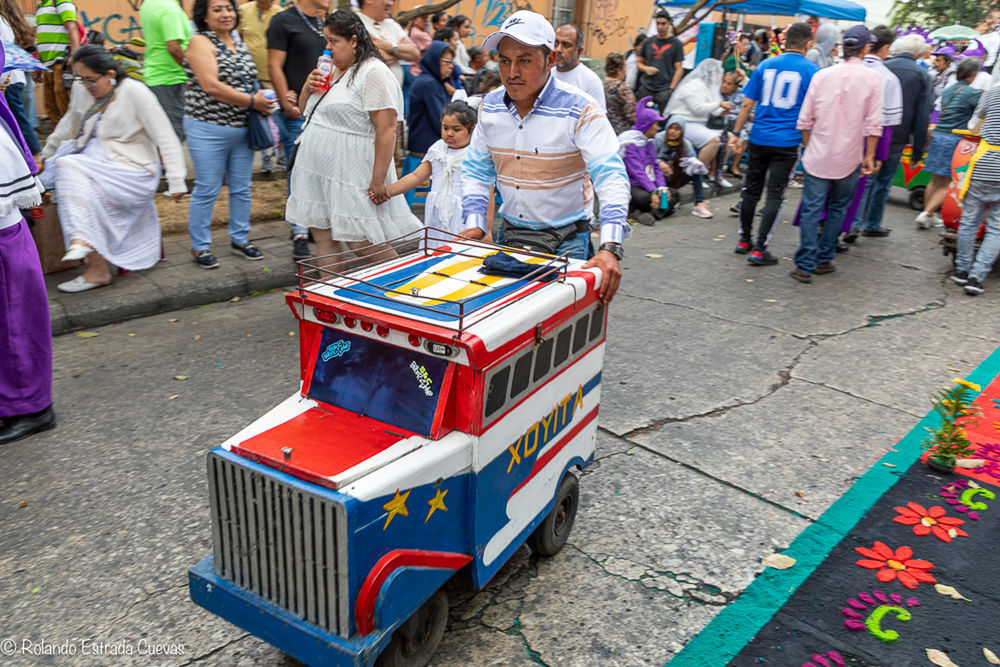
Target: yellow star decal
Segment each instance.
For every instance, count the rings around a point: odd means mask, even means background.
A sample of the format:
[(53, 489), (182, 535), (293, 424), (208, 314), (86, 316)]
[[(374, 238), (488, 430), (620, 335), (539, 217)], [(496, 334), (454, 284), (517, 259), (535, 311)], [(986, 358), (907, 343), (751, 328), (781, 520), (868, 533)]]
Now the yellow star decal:
[(400, 514), (404, 516), (408, 516), (408, 511), (406, 507), (405, 502), (411, 491), (409, 490), (401, 495), (397, 488), (393, 499), (386, 503), (383, 507), (388, 513), (385, 523), (383, 527), (383, 532), (387, 527), (396, 514)]
[(435, 497), (428, 501), (430, 508), (426, 518), (425, 519), (425, 525), (436, 510), (448, 511), (446, 505), (445, 507), (444, 499), (449, 490), (443, 490), (437, 489)]

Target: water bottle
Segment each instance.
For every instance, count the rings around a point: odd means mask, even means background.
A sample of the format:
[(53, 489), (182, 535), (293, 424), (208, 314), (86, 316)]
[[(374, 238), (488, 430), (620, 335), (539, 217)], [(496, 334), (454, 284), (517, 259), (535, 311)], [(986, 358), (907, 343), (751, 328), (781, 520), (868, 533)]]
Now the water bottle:
[(261, 92), (264, 97), (270, 102), (271, 102), (272, 106), (276, 104), (277, 100), (277, 95), (275, 91), (271, 89), (263, 89)]
[(329, 87), (330, 78), (333, 68), (332, 55), (331, 51), (328, 49), (323, 51), (323, 54), (318, 58), (316, 67), (324, 77), (323, 84), (317, 87), (317, 91), (326, 91)]

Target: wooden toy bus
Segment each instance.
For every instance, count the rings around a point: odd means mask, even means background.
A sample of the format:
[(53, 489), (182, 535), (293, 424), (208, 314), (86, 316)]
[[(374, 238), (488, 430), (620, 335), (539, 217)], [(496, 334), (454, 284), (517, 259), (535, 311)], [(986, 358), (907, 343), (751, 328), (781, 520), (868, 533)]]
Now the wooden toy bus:
[[(322, 265), (330, 258), (303, 262), (298, 289), (286, 298), (299, 323), (301, 389), (209, 453), (207, 464), (214, 553), (188, 571), (193, 601), (309, 665), (419, 665), (427, 663), (444, 633), (448, 603), (440, 587), (457, 571), (467, 567), (473, 584), (481, 589), (525, 541), (538, 553), (551, 556), (565, 544), (574, 521), (579, 498), (577, 475), (594, 457), (607, 314), (598, 297), (602, 272), (575, 260), (512, 250), (472, 241), (435, 248), (428, 232), (392, 243), (391, 258), (361, 269)], [(485, 256), (501, 251), (538, 268), (520, 279), (481, 273)]]

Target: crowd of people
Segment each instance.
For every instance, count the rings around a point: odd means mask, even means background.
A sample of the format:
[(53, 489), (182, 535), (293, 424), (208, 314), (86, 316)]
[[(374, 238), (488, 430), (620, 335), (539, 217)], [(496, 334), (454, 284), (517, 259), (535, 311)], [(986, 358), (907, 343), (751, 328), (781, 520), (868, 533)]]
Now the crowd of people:
[[(255, 262), (264, 255), (250, 240), (251, 181), (258, 150), (262, 171), (284, 168), (288, 175), (286, 214), (295, 259), (339, 253), (374, 261), (394, 255), (390, 241), (428, 226), (435, 245), (457, 236), (578, 258), (602, 270), (601, 298), (609, 303), (617, 290), (624, 244), (634, 223), (653, 225), (679, 210), (681, 187), (692, 186), (694, 217), (712, 218), (705, 190), (742, 180), (736, 252), (758, 267), (779, 263), (768, 249), (788, 188), (801, 184), (800, 243), (790, 275), (802, 284), (837, 269), (833, 258), (861, 237), (887, 238), (882, 222), (888, 191), (907, 145), (934, 176), (916, 225), (932, 228), (950, 180), (950, 159), (957, 140), (951, 130), (980, 125), (982, 138), (962, 186), (964, 205), (953, 280), (975, 295), (1000, 251), (1000, 95), (985, 70), (1000, 50), (998, 43), (931, 44), (922, 33), (854, 26), (841, 33), (829, 24), (794, 23), (784, 29), (732, 36), (727, 52), (684, 70), (684, 50), (667, 11), (655, 15), (656, 34), (635, 39), (627, 53), (608, 53), (602, 80), (583, 60), (583, 30), (572, 24), (555, 26), (534, 11), (516, 11), (478, 46), (470, 46), (470, 18), (439, 13), (414, 17), (404, 26), (391, 17), (393, 0), (360, 0), (357, 10), (330, 10), (329, 0), (301, 0), (282, 10), (271, 0), (193, 0), (190, 20), (178, 0), (145, 0), (139, 13), (146, 42), (141, 81), (101, 46), (85, 43), (72, 0), (41, 0), (32, 29), (11, 0), (0, 0), (0, 36), (32, 49), (47, 68), (38, 80), (53, 130), (41, 145), (30, 110), (32, 77), (5, 74), (0, 137), (0, 274), (7, 282), (0, 298), (18, 295), (18, 305), (0, 308), (16, 371), (3, 377), (35, 377), (38, 386), (0, 382), (0, 443), (54, 425), (44, 367), (48, 321), (42, 280), (19, 209), (37, 203), (44, 187), (55, 191), (69, 260), (87, 260), (83, 274), (57, 286), (68, 293), (94, 289), (112, 281), (109, 264), (128, 270), (151, 268), (160, 257), (161, 239), (154, 198), (165, 175), (167, 194), (180, 202), (187, 196), (184, 146), (196, 170), (188, 207), (192, 260), (206, 270), (220, 265), (211, 248), (210, 219), (224, 182), (228, 188), (230, 253)], [(421, 223), (404, 197), (429, 179), (431, 184)], [(974, 239), (983, 215), (991, 222), (977, 252)]]

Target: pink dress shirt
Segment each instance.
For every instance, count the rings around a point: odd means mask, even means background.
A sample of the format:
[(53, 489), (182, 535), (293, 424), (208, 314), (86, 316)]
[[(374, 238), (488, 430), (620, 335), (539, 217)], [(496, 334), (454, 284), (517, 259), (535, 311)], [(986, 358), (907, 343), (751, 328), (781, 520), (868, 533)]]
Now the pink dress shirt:
[(844, 178), (851, 174), (864, 159), (865, 137), (882, 135), (882, 77), (877, 71), (867, 68), (860, 58), (851, 58), (844, 62), (821, 70), (812, 78), (800, 111), (796, 128), (810, 131), (810, 137), (802, 159), (803, 165), (807, 173), (818, 178), (834, 180)]

